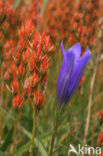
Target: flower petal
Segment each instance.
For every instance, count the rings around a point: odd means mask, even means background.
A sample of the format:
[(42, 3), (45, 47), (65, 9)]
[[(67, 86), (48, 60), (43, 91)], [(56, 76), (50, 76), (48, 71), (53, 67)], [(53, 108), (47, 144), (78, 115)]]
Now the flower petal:
[(72, 53), (69, 54), (69, 55), (63, 58), (63, 61), (61, 69), (59, 75), (57, 85), (57, 91), (58, 103), (58, 107), (60, 107), (65, 98), (66, 95), (65, 95), (67, 91), (67, 83), (69, 82), (70, 74), (71, 71), (73, 66), (75, 55)]
[(61, 43), (61, 48), (63, 56), (63, 61), (59, 75), (57, 85), (57, 90), (58, 104), (58, 108), (60, 108), (63, 103), (66, 104), (70, 99), (74, 93), (77, 88), (79, 84), (85, 68), (88, 63), (90, 60), (92, 55), (87, 47), (86, 51), (82, 57), (80, 57), (81, 53), (81, 48), (80, 43), (78, 43), (73, 46), (65, 52), (65, 50), (63, 44), (63, 40)]
[(92, 56), (92, 53), (89, 52), (88, 49), (87, 49), (84, 55), (76, 62), (75, 63), (72, 69), (72, 72), (69, 85), (68, 86), (68, 94), (67, 92), (68, 96), (67, 102), (70, 98), (74, 93), (78, 86), (82, 76), (85, 68), (86, 66), (89, 62)]
[(67, 51), (68, 53), (71, 52), (75, 54), (75, 59), (79, 59), (81, 54), (81, 47), (80, 43), (78, 43), (74, 45), (69, 49)]

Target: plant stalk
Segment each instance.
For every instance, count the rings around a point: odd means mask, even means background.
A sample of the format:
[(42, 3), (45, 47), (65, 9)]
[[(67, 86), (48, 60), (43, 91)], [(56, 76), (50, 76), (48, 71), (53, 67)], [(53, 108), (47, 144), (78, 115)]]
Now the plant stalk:
[(56, 134), (60, 121), (61, 118), (63, 113), (62, 112), (64, 107), (63, 106), (65, 105), (62, 105), (62, 106), (58, 112), (56, 110), (55, 118), (53, 122), (53, 132), (51, 142), (50, 151), (49, 156), (52, 156), (53, 152), (53, 148), (56, 135)]
[(13, 143), (13, 147), (11, 155), (14, 156), (15, 154), (16, 148), (16, 144), (17, 130), (17, 124), (21, 113), (20, 112), (16, 112), (16, 117), (14, 121), (14, 130)]
[(31, 145), (29, 151), (30, 154), (28, 155), (33, 156), (33, 148), (35, 135), (36, 128), (37, 116), (37, 112), (36, 108), (34, 104), (32, 104), (33, 112), (33, 127), (32, 134)]

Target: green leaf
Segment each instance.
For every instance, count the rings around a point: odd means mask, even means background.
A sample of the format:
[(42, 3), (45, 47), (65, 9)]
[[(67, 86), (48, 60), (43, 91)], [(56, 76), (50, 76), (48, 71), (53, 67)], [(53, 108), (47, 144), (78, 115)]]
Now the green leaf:
[(13, 132), (12, 134), (13, 130), (13, 126), (5, 136), (3, 140), (4, 140), (4, 142), (1, 147), (1, 150), (6, 151), (6, 150), (10, 144), (11, 143)]
[[(35, 136), (34, 143), (39, 150), (42, 156), (48, 156), (48, 154), (45, 147), (44, 146), (40, 140), (41, 139), (39, 139), (36, 137)], [(22, 132), (24, 134), (31, 140), (32, 136), (32, 134), (25, 129), (19, 122), (18, 125), (19, 128)], [(14, 118), (11, 114), (6, 111), (7, 116), (13, 120), (14, 120)], [(4, 111), (5, 111), (2, 107), (1, 109)]]
[(22, 0), (15, 0), (14, 5), (13, 3), (13, 8), (17, 8), (19, 5), (21, 1)]
[(42, 15), (46, 7), (47, 3), (49, 0), (44, 0), (43, 3), (42, 7), (40, 11), (40, 15)]
[(17, 152), (15, 152), (15, 155), (18, 156), (20, 155), (21, 156), (23, 153), (28, 151), (30, 146), (31, 141), (30, 143), (30, 141), (24, 145), (17, 150)]
[(4, 153), (5, 152), (0, 151), (0, 156), (10, 156)]
[[(48, 154), (44, 146), (41, 142), (41, 141), (36, 137), (35, 136), (34, 143), (39, 150), (42, 155), (43, 156), (48, 156)], [(30, 141), (32, 137), (31, 133), (30, 133), (23, 127), (19, 124), (19, 126), (23, 133), (29, 138), (30, 138)]]

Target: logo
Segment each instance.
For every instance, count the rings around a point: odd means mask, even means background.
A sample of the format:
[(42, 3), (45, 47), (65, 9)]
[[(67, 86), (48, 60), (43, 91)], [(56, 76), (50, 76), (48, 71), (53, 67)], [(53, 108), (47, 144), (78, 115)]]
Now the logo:
[(68, 154), (72, 152), (73, 153), (77, 154), (76, 155), (80, 154), (85, 155), (86, 154), (90, 155), (91, 153), (94, 154), (101, 154), (101, 149), (102, 148), (98, 147), (93, 148), (95, 147), (90, 147), (86, 145), (83, 147), (80, 146), (82, 145), (78, 144), (78, 148), (76, 151), (76, 148), (71, 144), (70, 143), (70, 148)]

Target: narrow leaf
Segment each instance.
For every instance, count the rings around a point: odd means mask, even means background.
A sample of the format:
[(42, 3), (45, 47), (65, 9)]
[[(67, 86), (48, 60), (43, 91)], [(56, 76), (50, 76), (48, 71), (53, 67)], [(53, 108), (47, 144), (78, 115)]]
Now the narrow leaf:
[(20, 156), (19, 155), (21, 156), (23, 153), (28, 151), (30, 147), (30, 142), (31, 144), (30, 140), (29, 142), (19, 148), (15, 153), (16, 156)]
[(43, 3), (42, 7), (40, 11), (40, 15), (42, 15), (43, 14), (46, 7), (47, 3), (49, 0), (44, 0)]
[[(44, 146), (41, 142), (37, 137), (35, 137), (34, 142), (34, 143), (39, 150), (42, 156), (48, 156), (48, 154), (45, 147)], [(24, 134), (31, 140), (32, 136), (32, 134), (25, 129), (20, 123), (18, 123), (18, 127), (22, 132)], [(13, 120), (14, 120), (14, 118), (11, 114), (6, 111), (7, 116)], [(2, 107), (1, 109), (4, 111), (5, 111)]]
[(17, 8), (19, 5), (21, 1), (22, 0), (15, 0), (14, 5), (13, 3), (13, 8)]

